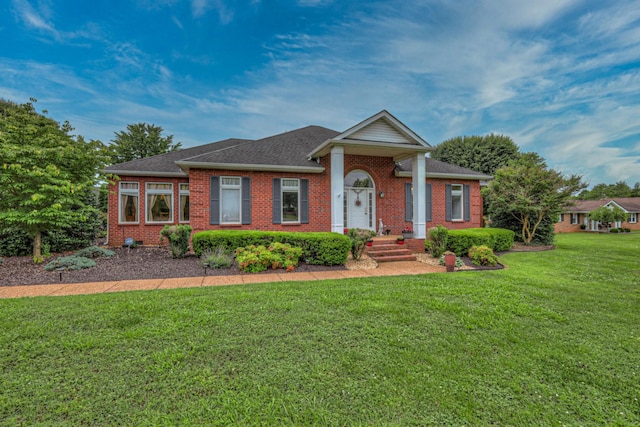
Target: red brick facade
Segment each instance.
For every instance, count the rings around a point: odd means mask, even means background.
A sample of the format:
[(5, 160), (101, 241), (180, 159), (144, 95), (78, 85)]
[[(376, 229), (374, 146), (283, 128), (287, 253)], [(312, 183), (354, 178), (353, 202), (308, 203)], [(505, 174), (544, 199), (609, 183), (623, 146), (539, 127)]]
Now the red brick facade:
[[(131, 181), (139, 183), (139, 224), (121, 224), (118, 217), (118, 183), (112, 184), (109, 196), (109, 244), (115, 246), (122, 245), (128, 236), (149, 246), (160, 243), (160, 231), (165, 224), (147, 224), (145, 216), (146, 183), (173, 182), (173, 224), (178, 224), (179, 183), (189, 183), (190, 197), (190, 224), (195, 232), (213, 229), (241, 229), (287, 231), (331, 231), (330, 179), (331, 173), (330, 156), (324, 156), (320, 162), (325, 169), (324, 173), (300, 173), (191, 169), (188, 178), (166, 178), (121, 176), (121, 182)], [(382, 157), (344, 155), (345, 175), (354, 170), (363, 170), (371, 176), (375, 184), (377, 220), (382, 219), (386, 229), (390, 229), (393, 234), (399, 234), (402, 229), (413, 224), (405, 221), (405, 183), (411, 182), (411, 178), (395, 177), (395, 164), (392, 158)], [(432, 186), (432, 221), (427, 223), (427, 228), (442, 225), (449, 229), (456, 229), (482, 226), (482, 202), (479, 180), (426, 179)], [(251, 177), (251, 225), (210, 225), (210, 188), (211, 176)], [(274, 224), (272, 218), (272, 187), (274, 178), (290, 178), (309, 179), (309, 222), (305, 224)], [(445, 221), (445, 184), (457, 184), (470, 185), (470, 221)], [(384, 198), (379, 197), (379, 192), (384, 192)], [(422, 242), (413, 242), (420, 246)]]

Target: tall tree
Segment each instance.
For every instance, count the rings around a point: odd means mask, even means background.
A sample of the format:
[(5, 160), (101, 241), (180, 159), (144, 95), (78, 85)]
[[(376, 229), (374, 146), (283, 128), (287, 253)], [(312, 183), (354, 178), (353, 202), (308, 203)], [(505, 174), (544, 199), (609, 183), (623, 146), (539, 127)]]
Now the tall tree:
[(493, 175), (497, 169), (507, 165), (510, 161), (518, 159), (521, 154), (518, 147), (509, 136), (502, 135), (498, 135), (493, 134), (482, 136), (469, 136), (457, 137), (449, 139), (436, 146), (435, 150), (431, 154), (431, 158), (464, 167), (490, 175)]
[(561, 173), (547, 167), (543, 159), (535, 153), (528, 153), (510, 165), (496, 171), (495, 177), (483, 191), (483, 195), (487, 199), (489, 207), (488, 212), (493, 218), (511, 217), (519, 226), (519, 232), (523, 242), (528, 245), (533, 241), (540, 226), (561, 213), (561, 211), (573, 194), (585, 187), (580, 176), (574, 175), (565, 178)]
[(111, 164), (115, 164), (151, 156), (168, 152), (175, 151), (181, 148), (181, 142), (173, 143), (173, 135), (162, 137), (163, 128), (152, 124), (142, 123), (136, 124), (129, 124), (126, 131), (115, 132), (115, 138), (109, 148), (111, 160)]
[(69, 134), (73, 129), (68, 122), (59, 123), (35, 111), (33, 104), (37, 101), (33, 98), (30, 103), (18, 104), (7, 101), (0, 101), (0, 179), (0, 188), (2, 192), (0, 199), (0, 226), (8, 228), (14, 227), (27, 233), (33, 240), (33, 259), (41, 259), (41, 236), (44, 231), (69, 227), (84, 221), (97, 210), (88, 202), (88, 194), (93, 190), (98, 178), (98, 172), (104, 165), (106, 158), (104, 145), (98, 141), (85, 141), (82, 136), (73, 136)]
[(614, 184), (607, 184), (601, 183), (596, 185), (590, 190), (583, 190), (578, 196), (579, 199), (586, 200), (599, 200), (605, 198), (628, 197), (632, 197), (633, 191), (625, 181), (619, 181)]

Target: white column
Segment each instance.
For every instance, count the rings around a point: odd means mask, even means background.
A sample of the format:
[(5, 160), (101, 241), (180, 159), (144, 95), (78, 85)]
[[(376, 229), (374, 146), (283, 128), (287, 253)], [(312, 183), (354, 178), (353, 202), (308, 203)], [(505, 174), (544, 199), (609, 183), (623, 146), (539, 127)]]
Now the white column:
[(412, 174), (413, 196), (413, 218), (414, 238), (426, 239), (426, 163), (424, 153), (416, 153), (412, 159)]
[(334, 146), (331, 150), (330, 158), (331, 164), (330, 166), (331, 170), (331, 231), (342, 234), (344, 231), (344, 146)]

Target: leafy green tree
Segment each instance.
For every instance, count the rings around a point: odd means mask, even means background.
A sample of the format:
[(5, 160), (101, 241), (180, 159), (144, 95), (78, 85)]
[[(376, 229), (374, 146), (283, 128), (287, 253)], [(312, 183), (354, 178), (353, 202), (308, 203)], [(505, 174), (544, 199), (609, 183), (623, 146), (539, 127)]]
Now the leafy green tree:
[(598, 200), (607, 198), (626, 197), (633, 197), (635, 189), (633, 189), (624, 181), (619, 181), (614, 184), (607, 184), (601, 183), (596, 185), (590, 190), (584, 190), (579, 194), (577, 198), (583, 200)]
[(609, 232), (612, 224), (611, 223), (626, 221), (629, 215), (624, 210), (617, 206), (601, 206), (588, 214), (589, 218), (594, 221), (597, 221), (603, 224), (606, 224)]
[(181, 142), (173, 143), (173, 135), (162, 137), (163, 128), (152, 124), (140, 123), (135, 124), (129, 124), (126, 131), (115, 132), (115, 138), (109, 148), (111, 164), (115, 164), (148, 157), (155, 155), (178, 150), (181, 148)]
[(493, 134), (482, 136), (469, 136), (457, 137), (449, 139), (436, 146), (435, 150), (431, 154), (431, 158), (467, 168), (490, 175), (494, 174), (496, 170), (519, 158), (521, 154), (518, 147), (509, 136), (501, 135), (497, 135)]
[(68, 122), (59, 123), (35, 111), (33, 104), (37, 101), (33, 98), (30, 103), (18, 104), (7, 101), (0, 101), (0, 186), (2, 193), (0, 200), (0, 227), (7, 229), (13, 228), (25, 232), (33, 241), (34, 260), (41, 259), (42, 232), (77, 226), (96, 214), (90, 195), (99, 177), (98, 172), (104, 165), (106, 158), (104, 145), (98, 141), (85, 141), (83, 137), (68, 134), (73, 130)]
[(580, 176), (574, 175), (564, 178), (562, 174), (549, 168), (541, 157), (534, 153), (529, 153), (524, 155), (518, 160), (496, 171), (495, 177), (483, 191), (483, 195), (488, 201), (488, 212), (495, 224), (495, 218), (511, 218), (518, 226), (520, 230), (515, 230), (525, 244), (529, 244), (534, 240), (540, 226), (561, 213), (562, 207), (566, 205), (571, 196), (585, 187)]

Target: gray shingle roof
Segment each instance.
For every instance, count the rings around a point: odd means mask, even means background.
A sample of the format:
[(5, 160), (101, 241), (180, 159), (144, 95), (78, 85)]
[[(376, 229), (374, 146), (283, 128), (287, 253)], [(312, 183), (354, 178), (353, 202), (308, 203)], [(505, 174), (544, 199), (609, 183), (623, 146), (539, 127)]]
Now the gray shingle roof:
[(308, 126), (303, 128), (268, 137), (243, 144), (183, 159), (185, 163), (241, 164), (248, 165), (255, 165), (315, 167), (322, 169), (316, 162), (307, 159), (307, 153), (325, 141), (339, 134), (337, 131), (318, 126)]
[[(307, 158), (307, 154), (326, 141), (337, 136), (340, 132), (318, 126), (309, 126), (257, 140), (230, 139), (118, 164), (107, 167), (104, 172), (123, 175), (176, 176), (187, 176), (183, 168), (229, 165), (235, 167), (243, 165), (249, 168), (254, 166), (258, 169), (271, 167), (316, 169), (321, 172), (324, 168), (314, 161)], [(425, 158), (427, 177), (458, 177), (485, 180), (493, 177), (466, 168), (428, 158)], [(397, 164), (397, 171), (402, 172), (411, 172), (411, 160), (405, 160)]]
[(188, 176), (184, 172), (175, 162), (187, 158), (203, 154), (222, 150), (244, 144), (252, 140), (236, 139), (232, 138), (199, 146), (183, 149), (171, 152), (108, 166), (104, 172), (117, 174), (125, 172), (129, 174), (146, 175), (151, 174), (172, 176), (177, 175)]

